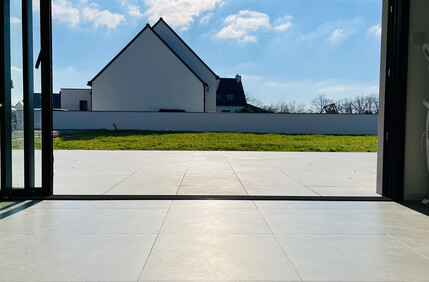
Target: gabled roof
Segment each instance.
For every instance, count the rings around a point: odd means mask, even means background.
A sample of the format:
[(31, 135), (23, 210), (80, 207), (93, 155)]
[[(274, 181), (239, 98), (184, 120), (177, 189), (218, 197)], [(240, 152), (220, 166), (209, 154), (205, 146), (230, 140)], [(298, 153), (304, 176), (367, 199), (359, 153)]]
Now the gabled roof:
[[(246, 106), (247, 104), (243, 87), (242, 82), (237, 80), (236, 78), (221, 78), (217, 91), (217, 95), (221, 95), (221, 99), (217, 101), (217, 106)], [(222, 97), (228, 94), (233, 94), (233, 100), (226, 100), (226, 97)]]
[(128, 49), (128, 47), (132, 45), (137, 38), (144, 32), (148, 29), (152, 31), (153, 35), (154, 33), (158, 39), (173, 53), (197, 78), (201, 81), (204, 86), (207, 86), (207, 83), (201, 79), (201, 77), (196, 74), (189, 66), (186, 62), (184, 62), (182, 58), (159, 36), (152, 28), (149, 24), (146, 24), (146, 26), (128, 43), (111, 61), (95, 76), (92, 80), (88, 81), (88, 86), (92, 86), (93, 81), (97, 79), (117, 58), (126, 50)]
[(208, 69), (218, 80), (219, 78), (219, 76), (209, 67), (207, 65), (189, 46), (168, 24), (164, 21), (162, 17), (151, 27), (154, 28), (160, 23), (164, 23), (169, 30), (177, 37), (192, 54)]

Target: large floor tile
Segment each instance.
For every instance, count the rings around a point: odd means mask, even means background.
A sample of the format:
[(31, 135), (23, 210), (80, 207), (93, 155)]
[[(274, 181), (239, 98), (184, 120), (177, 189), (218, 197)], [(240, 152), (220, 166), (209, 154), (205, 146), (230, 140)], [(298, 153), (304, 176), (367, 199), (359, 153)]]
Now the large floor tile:
[(77, 210), (73, 210), (71, 213), (49, 230), (49, 232), (60, 233), (145, 233), (158, 233), (167, 212), (167, 209), (81, 209)]
[(383, 212), (376, 210), (367, 211), (363, 210), (333, 209), (260, 209), (263, 216), (274, 233), (301, 233), (305, 234), (312, 233), (320, 233), (357, 234), (385, 234), (388, 230), (387, 226), (383, 225)]
[[(55, 151), (55, 165), (54, 194), (158, 195), (253, 195), (306, 196), (330, 195), (353, 196), (375, 196), (376, 153), (319, 153), (297, 152), (226, 152), (156, 151)], [(368, 191), (353, 188), (353, 187), (368, 188)]]
[(404, 232), (393, 234), (391, 234), (391, 236), (406, 246), (414, 250), (429, 259), (429, 246), (428, 242), (429, 234), (429, 229), (425, 230), (424, 230), (409, 232)]
[(311, 209), (344, 209), (348, 210), (352, 209), (371, 210), (378, 210), (382, 209), (391, 210), (401, 210), (406, 208), (401, 205), (391, 201), (325, 201), (255, 201), (256, 206), (261, 209), (302, 209), (306, 210)]
[(179, 208), (186, 209), (190, 208), (191, 209), (200, 208), (221, 209), (245, 209), (249, 208), (254, 210), (256, 207), (255, 203), (252, 201), (227, 200), (176, 200), (171, 204), (171, 209)]
[(272, 234), (261, 235), (251, 234), (214, 234), (184, 235), (160, 234), (145, 267), (140, 280), (267, 280), (300, 281), (300, 278), (275, 238)]
[(30, 241), (34, 241), (34, 237), (35, 238), (40, 234), (30, 234), (2, 233), (0, 236), (0, 261), (4, 260), (8, 255), (12, 253), (20, 246), (25, 243)]
[(0, 281), (136, 281), (139, 277), (141, 271), (156, 237), (157, 236), (153, 234), (67, 234), (46, 233), (19, 247), (5, 259), (0, 261)]
[(228, 177), (223, 177), (215, 176), (217, 177), (193, 176), (185, 176), (179, 188), (178, 193), (180, 195), (247, 195), (247, 193), (240, 181), (236, 176)]
[(277, 235), (282, 245), (296, 269), (304, 281), (428, 281), (429, 273), (429, 260), (411, 250), (387, 235), (339, 235), (327, 234), (323, 235), (309, 234), (292, 235), (288, 234)]
[(322, 196), (351, 196), (349, 197), (357, 196), (362, 196), (377, 197), (381, 196), (377, 194), (375, 189), (372, 189), (362, 185), (361, 186), (353, 187), (347, 186), (341, 187), (343, 186), (310, 186), (309, 188), (317, 193)]
[(187, 234), (216, 233), (272, 233), (257, 209), (213, 209), (209, 208), (197, 209), (177, 209), (170, 209), (160, 233), (180, 234), (187, 233)]
[(106, 200), (82, 201), (78, 201), (74, 200), (66, 201), (46, 200), (32, 207), (34, 210), (35, 208), (42, 209), (153, 209), (151, 208), (160, 209), (168, 209), (173, 201), (167, 200), (120, 200), (110, 201)]
[(54, 212), (50, 210), (37, 209), (30, 207), (0, 220), (0, 237), (4, 233), (29, 234), (34, 234), (41, 233), (46, 231), (53, 226), (58, 223), (72, 213), (73, 211), (65, 209), (58, 209)]

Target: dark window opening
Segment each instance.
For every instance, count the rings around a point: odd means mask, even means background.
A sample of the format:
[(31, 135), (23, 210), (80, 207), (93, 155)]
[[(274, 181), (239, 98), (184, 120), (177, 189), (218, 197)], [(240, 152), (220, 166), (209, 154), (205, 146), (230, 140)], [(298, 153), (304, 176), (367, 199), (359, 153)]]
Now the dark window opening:
[(234, 95), (232, 94), (227, 94), (226, 97), (227, 100), (232, 101), (234, 99)]
[(221, 94), (217, 94), (217, 97), (216, 95), (217, 100), (221, 100)]
[(82, 111), (88, 111), (88, 101), (86, 100), (80, 100), (80, 105), (79, 110)]

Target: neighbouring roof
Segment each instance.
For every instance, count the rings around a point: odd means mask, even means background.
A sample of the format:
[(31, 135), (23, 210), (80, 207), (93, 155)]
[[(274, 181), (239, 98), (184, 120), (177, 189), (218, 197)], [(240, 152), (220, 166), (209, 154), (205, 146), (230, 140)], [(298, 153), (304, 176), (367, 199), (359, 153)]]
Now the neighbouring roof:
[[(220, 78), (220, 82), (217, 91), (217, 100), (216, 106), (241, 106), (245, 107), (247, 104), (243, 87), (242, 82), (237, 80), (236, 78)], [(233, 95), (232, 99), (228, 99), (228, 95)]]
[[(61, 95), (58, 93), (53, 93), (52, 98), (52, 107), (56, 109), (60, 109), (61, 107)], [(34, 108), (41, 108), (41, 93), (34, 93), (34, 98), (33, 102)]]
[(138, 38), (141, 34), (147, 30), (151, 30), (162, 43), (180, 60), (195, 76), (195, 77), (201, 81), (204, 86), (207, 86), (207, 83), (201, 79), (201, 77), (197, 75), (183, 59), (165, 42), (153, 29), (149, 24), (146, 24), (146, 26), (128, 43), (111, 61), (95, 76), (92, 80), (88, 81), (88, 86), (92, 86), (93, 81), (97, 79), (117, 58), (126, 50), (127, 50), (130, 45)]
[(164, 23), (169, 30), (177, 37), (192, 54), (209, 70), (218, 80), (219, 78), (219, 76), (202, 60), (189, 46), (171, 27), (164, 21), (162, 17), (152, 26), (153, 30), (160, 22)]
[(266, 110), (250, 104), (246, 104), (245, 108), (249, 108), (250, 109), (255, 113), (268, 113), (270, 112)]

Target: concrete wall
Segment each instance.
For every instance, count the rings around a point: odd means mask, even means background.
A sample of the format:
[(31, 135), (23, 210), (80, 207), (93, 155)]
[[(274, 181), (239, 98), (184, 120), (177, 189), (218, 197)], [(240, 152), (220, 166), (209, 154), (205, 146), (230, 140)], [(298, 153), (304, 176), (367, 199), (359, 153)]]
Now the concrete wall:
[(150, 28), (146, 28), (135, 41), (92, 82), (92, 111), (159, 111), (159, 109), (180, 109), (191, 112), (204, 112), (204, 85), (171, 51), (155, 34)]
[(427, 109), (421, 104), (423, 99), (429, 100), (429, 78), (428, 63), (424, 58), (422, 50), (422, 44), (414, 42), (415, 32), (424, 33), (426, 42), (429, 42), (429, 0), (410, 0), (410, 29), (408, 65), (408, 81), (406, 113), (406, 130), (405, 159), (404, 198), (407, 200), (419, 200), (423, 197), (429, 195), (429, 177), (425, 155), (421, 152), (420, 145), (420, 140), (422, 133), (425, 129)]
[(191, 69), (201, 77), (203, 81), (207, 83), (209, 87), (209, 90), (206, 96), (206, 112), (216, 112), (216, 97), (217, 85), (216, 76), (204, 65), (172, 31), (167, 27), (163, 21), (161, 21), (153, 28), (160, 36), (191, 68)]
[(316, 114), (270, 114), (204, 113), (164, 113), (142, 112), (72, 112), (54, 111), (54, 130), (85, 129), (91, 130), (102, 129), (114, 130), (113, 123), (120, 129), (152, 130), (163, 131), (218, 131), (268, 133), (309, 134), (358, 134), (373, 135), (377, 134), (377, 115), (338, 115)]
[(61, 96), (61, 108), (64, 109), (76, 111), (80, 111), (80, 101), (85, 99), (88, 103), (88, 111), (91, 111), (92, 107), (91, 89), (79, 89), (61, 88), (60, 94)]

